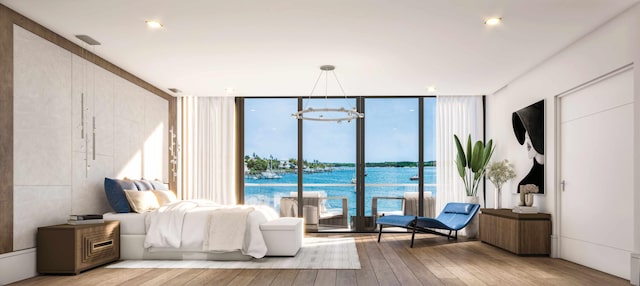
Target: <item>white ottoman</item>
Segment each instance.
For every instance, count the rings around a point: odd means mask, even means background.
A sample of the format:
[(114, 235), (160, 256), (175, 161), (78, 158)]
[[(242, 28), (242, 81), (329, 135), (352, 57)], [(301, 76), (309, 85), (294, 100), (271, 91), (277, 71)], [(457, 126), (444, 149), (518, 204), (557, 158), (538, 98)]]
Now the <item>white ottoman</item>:
[(260, 226), (267, 248), (266, 256), (295, 256), (301, 247), (303, 235), (303, 218), (283, 217), (261, 224)]

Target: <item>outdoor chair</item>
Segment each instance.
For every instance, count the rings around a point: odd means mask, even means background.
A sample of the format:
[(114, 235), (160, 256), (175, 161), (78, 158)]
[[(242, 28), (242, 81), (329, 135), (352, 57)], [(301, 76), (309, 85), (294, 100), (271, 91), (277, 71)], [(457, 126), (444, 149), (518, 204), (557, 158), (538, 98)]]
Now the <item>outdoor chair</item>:
[[(305, 224), (315, 224), (327, 226), (333, 226), (348, 227), (348, 202), (346, 197), (327, 197), (325, 191), (303, 191), (303, 211), (305, 211)], [(292, 192), (289, 197), (281, 197), (280, 202), (280, 217), (298, 217), (298, 200), (296, 192)], [(327, 208), (326, 203), (331, 200), (337, 200), (341, 201), (341, 208), (337, 209)]]

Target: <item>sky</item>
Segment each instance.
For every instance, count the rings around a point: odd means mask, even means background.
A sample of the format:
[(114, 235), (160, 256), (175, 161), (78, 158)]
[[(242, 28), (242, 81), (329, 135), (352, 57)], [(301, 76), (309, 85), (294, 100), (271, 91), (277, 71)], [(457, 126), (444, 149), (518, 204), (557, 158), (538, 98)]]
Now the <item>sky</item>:
[[(418, 161), (418, 98), (365, 98), (365, 162)], [(283, 160), (297, 157), (297, 121), (290, 115), (297, 111), (297, 98), (245, 98), (245, 156), (255, 154), (261, 157), (273, 157)], [(356, 128), (355, 121), (347, 123), (303, 121), (303, 156), (305, 160), (338, 163), (354, 163), (356, 158)], [(425, 98), (425, 161), (435, 160), (435, 98)], [(328, 99), (318, 97), (304, 100), (305, 107), (341, 107), (350, 108), (355, 106), (355, 99), (336, 98)]]

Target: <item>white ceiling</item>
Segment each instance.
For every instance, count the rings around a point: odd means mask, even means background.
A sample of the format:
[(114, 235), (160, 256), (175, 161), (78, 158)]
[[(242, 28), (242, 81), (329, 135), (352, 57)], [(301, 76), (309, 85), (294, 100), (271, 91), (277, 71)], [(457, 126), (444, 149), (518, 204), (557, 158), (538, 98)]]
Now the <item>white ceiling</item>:
[[(175, 87), (183, 91), (183, 95), (224, 96), (226, 88), (235, 88), (234, 96), (308, 96), (322, 64), (335, 64), (337, 74), (348, 95), (425, 95), (427, 86), (436, 85), (436, 94), (457, 95), (491, 94), (518, 76), (632, 5), (639, 0), (325, 0), (321, 1), (301, 0), (188, 0), (0, 0), (0, 2), (74, 42), (81, 44), (73, 35), (86, 34), (101, 42), (95, 53), (162, 89)], [(503, 17), (503, 24), (489, 28), (483, 24), (484, 19), (491, 16)], [(144, 25), (146, 19), (158, 19), (165, 27), (160, 30), (151, 30)], [(328, 94), (341, 94), (331, 88)]]

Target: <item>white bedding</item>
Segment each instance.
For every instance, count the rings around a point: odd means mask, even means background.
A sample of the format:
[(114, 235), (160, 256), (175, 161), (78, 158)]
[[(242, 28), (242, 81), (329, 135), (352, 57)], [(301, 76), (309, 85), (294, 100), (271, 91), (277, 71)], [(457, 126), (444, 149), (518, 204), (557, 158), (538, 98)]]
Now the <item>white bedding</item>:
[[(140, 214), (107, 214), (104, 218), (108, 220), (121, 220), (121, 234), (139, 234), (140, 220), (145, 221), (145, 246), (150, 252), (169, 251), (212, 252), (204, 249), (205, 243), (209, 238), (209, 219), (213, 211), (228, 208), (236, 208), (240, 206), (223, 206), (207, 201), (181, 201), (164, 206), (157, 211)], [(259, 225), (267, 221), (277, 218), (278, 214), (271, 208), (264, 206), (251, 206), (254, 210), (248, 213), (246, 220), (244, 239), (240, 250), (242, 254), (258, 258), (264, 257), (267, 250)], [(210, 248), (215, 249), (216, 247), (206, 245)], [(167, 213), (167, 209), (174, 210)], [(165, 223), (155, 224), (160, 221)]]

